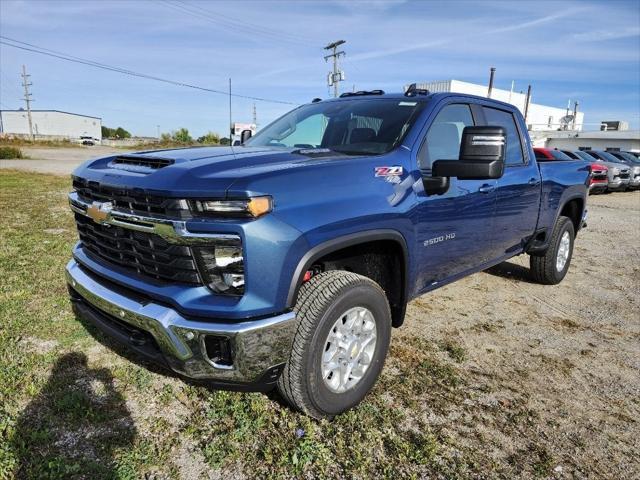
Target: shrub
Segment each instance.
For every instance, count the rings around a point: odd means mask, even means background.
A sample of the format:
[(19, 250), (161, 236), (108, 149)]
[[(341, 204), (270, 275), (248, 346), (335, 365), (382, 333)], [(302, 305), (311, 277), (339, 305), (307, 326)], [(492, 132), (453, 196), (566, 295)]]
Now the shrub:
[(22, 152), (19, 148), (7, 146), (0, 146), (0, 159), (15, 159), (26, 158)]
[(220, 137), (217, 133), (211, 132), (207, 132), (206, 134), (198, 138), (197, 141), (198, 143), (207, 144), (219, 144), (220, 142)]

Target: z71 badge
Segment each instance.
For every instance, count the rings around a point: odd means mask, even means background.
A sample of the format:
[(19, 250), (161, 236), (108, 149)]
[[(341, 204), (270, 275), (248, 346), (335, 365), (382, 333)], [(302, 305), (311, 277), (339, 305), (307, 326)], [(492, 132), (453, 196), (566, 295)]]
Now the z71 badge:
[(387, 182), (394, 183), (398, 183), (401, 181), (401, 177), (403, 173), (403, 166), (382, 166), (380, 167), (375, 167), (375, 177), (384, 177)]

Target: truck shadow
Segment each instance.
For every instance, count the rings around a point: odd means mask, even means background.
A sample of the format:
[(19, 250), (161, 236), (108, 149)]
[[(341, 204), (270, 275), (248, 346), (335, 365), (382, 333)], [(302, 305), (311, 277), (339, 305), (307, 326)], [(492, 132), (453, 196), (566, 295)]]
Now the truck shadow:
[(484, 271), (487, 273), (494, 276), (516, 280), (528, 283), (537, 284), (531, 277), (530, 270), (522, 265), (517, 264), (507, 261), (505, 261)]
[(37, 396), (23, 410), (16, 424), (12, 444), (18, 459), (17, 478), (117, 478), (115, 454), (131, 447), (137, 435), (137, 430), (123, 397), (116, 387), (111, 371), (106, 368), (89, 368), (85, 354), (73, 352), (64, 355), (57, 360), (45, 385)]

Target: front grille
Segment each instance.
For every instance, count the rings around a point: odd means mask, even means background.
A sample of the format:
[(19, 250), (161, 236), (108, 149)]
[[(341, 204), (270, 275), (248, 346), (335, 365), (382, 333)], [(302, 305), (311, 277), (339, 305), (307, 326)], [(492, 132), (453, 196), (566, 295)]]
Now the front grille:
[(164, 282), (175, 282), (191, 284), (202, 284), (190, 247), (170, 244), (157, 235), (123, 228), (111, 225), (101, 225), (80, 214), (76, 213), (75, 218), (80, 239), (84, 248), (87, 253), (107, 262), (123, 268), (135, 271), (139, 274)]
[(622, 173), (618, 176), (622, 179), (626, 179), (630, 177), (629, 173)]
[(78, 177), (73, 177), (73, 186), (81, 200), (89, 203), (96, 202), (112, 202), (115, 209), (133, 213), (182, 219), (191, 218), (185, 200), (172, 199), (160, 196), (146, 194), (142, 189), (129, 189), (102, 184), (94, 181), (88, 181)]

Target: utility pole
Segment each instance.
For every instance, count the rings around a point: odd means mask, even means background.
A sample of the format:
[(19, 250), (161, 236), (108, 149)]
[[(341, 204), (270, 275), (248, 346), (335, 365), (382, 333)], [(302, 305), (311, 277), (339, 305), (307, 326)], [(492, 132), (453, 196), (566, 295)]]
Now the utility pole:
[(254, 101), (253, 106), (253, 123), (257, 128), (257, 118), (256, 105)]
[(33, 128), (31, 110), (31, 98), (29, 98), (33, 95), (29, 92), (29, 86), (33, 85), (29, 81), (30, 75), (27, 74), (25, 64), (22, 67), (22, 73), (24, 92), (24, 101), (26, 102), (26, 106), (28, 118), (29, 130), (31, 140), (34, 140)]
[(347, 42), (343, 40), (339, 40), (334, 42), (327, 45), (324, 49), (328, 50), (333, 52), (323, 58), (327, 61), (331, 58), (333, 59), (333, 71), (329, 73), (328, 78), (328, 85), (334, 87), (334, 97), (338, 97), (338, 83), (345, 80), (344, 71), (338, 69), (338, 63), (339, 57), (345, 55), (345, 51), (338, 51), (337, 48), (343, 44)]
[(233, 135), (232, 112), (232, 95), (231, 78), (229, 78), (229, 120), (230, 124), (229, 129), (230, 127), (229, 133), (230, 131), (230, 145), (233, 145)]
[(157, 125), (157, 139), (160, 140), (160, 125)]

